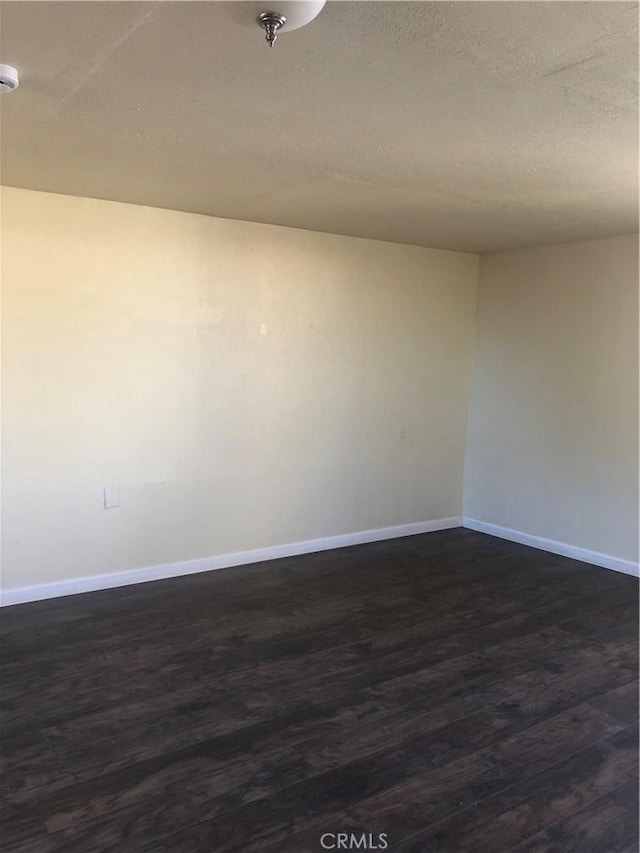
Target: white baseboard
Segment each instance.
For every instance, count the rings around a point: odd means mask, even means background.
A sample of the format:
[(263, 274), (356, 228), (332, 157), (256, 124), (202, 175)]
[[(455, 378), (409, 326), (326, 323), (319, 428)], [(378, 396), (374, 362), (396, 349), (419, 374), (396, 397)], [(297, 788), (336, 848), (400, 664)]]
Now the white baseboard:
[(470, 518), (465, 516), (462, 521), (464, 527), (477, 531), (567, 557), (583, 562), (635, 576), (639, 576), (639, 566), (638, 562), (629, 561), (585, 549), (580, 548), (564, 543), (544, 538)]
[(391, 527), (357, 532), (330, 537), (227, 554), (113, 573), (60, 581), (0, 591), (0, 606), (5, 606), (147, 582), (197, 573), (344, 547), (460, 527), (462, 522), (460, 516), (429, 521), (400, 525)]

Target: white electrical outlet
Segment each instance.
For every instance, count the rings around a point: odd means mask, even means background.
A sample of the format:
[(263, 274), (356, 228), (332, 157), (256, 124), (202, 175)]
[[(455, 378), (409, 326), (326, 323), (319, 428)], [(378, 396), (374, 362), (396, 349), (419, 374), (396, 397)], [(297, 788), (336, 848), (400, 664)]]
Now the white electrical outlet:
[(113, 485), (104, 487), (104, 509), (119, 507), (120, 503), (118, 486)]

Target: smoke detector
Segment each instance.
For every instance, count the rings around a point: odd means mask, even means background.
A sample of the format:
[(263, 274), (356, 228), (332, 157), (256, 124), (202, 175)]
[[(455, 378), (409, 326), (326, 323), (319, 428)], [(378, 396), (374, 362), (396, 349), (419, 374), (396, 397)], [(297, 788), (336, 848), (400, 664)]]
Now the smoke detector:
[(0, 92), (10, 92), (18, 88), (19, 84), (19, 78), (18, 71), (12, 66), (2, 64), (0, 67)]

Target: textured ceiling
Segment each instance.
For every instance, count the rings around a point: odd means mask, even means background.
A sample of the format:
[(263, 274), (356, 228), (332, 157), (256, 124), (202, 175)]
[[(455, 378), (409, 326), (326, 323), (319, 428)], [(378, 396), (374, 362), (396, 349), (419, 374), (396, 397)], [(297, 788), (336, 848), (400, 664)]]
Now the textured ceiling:
[(279, 38), (273, 50), (266, 46), (260, 31), (242, 29), (231, 20), (223, 2), (3, 2), (1, 61), (20, 68), (21, 88), (2, 97), (2, 179), (5, 184), (442, 248), (489, 251), (637, 231), (637, 75), (638, 3), (621, 2), (330, 2), (312, 25)]

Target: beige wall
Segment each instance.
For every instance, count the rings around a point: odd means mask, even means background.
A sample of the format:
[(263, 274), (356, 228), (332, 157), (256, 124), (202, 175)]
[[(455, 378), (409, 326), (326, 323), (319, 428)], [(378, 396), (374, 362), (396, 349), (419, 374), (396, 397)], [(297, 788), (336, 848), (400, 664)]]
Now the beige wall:
[(474, 374), (470, 412), (465, 481), (465, 516), (631, 561), (638, 560), (638, 240), (632, 236), (491, 255), (481, 260)]
[[(478, 260), (474, 255), (438, 251), (58, 195), (4, 188), (2, 200), (3, 372), (3, 587), (11, 588), (461, 514), (463, 466)], [(103, 486), (120, 484), (121, 508), (103, 510)]]

